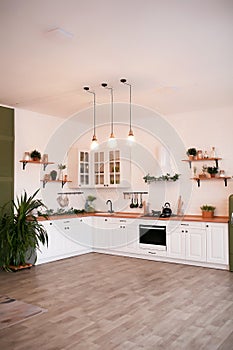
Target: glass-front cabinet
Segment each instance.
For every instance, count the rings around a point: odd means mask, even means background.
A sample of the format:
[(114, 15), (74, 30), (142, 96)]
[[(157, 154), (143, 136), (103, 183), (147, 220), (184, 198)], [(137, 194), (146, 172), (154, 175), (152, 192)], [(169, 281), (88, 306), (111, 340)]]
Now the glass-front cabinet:
[(68, 184), (69, 188), (88, 187), (92, 186), (91, 185), (90, 180), (91, 179), (90, 174), (90, 155), (89, 151), (83, 150), (79, 150), (75, 147), (73, 147), (69, 149), (67, 159), (67, 167), (68, 179), (72, 179), (72, 183)]
[(79, 186), (89, 186), (90, 184), (90, 173), (89, 175), (90, 170), (89, 157), (89, 152), (85, 151), (80, 151), (79, 154), (79, 173), (78, 171), (79, 177)]
[(128, 187), (130, 182), (129, 180), (130, 172), (130, 164), (129, 159), (124, 156), (124, 160), (127, 158), (123, 165), (122, 155), (123, 151), (119, 149), (114, 149), (106, 150), (102, 150), (94, 151), (93, 155), (94, 175), (94, 187)]

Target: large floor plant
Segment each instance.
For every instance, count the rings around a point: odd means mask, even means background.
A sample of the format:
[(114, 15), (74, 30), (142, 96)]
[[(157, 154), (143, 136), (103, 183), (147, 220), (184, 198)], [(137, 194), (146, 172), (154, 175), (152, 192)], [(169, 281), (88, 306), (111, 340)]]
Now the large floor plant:
[(0, 215), (0, 266), (6, 270), (10, 270), (10, 266), (25, 266), (33, 255), (35, 258), (33, 262), (34, 264), (36, 260), (36, 251), (39, 247), (40, 241), (43, 245), (48, 244), (48, 235), (42, 224), (38, 222), (37, 218), (34, 214), (36, 210), (45, 206), (41, 200), (35, 198), (39, 190), (37, 190), (33, 195), (29, 196), (27, 195), (26, 190), (20, 197), (16, 197), (16, 201), (12, 201), (1, 208)]

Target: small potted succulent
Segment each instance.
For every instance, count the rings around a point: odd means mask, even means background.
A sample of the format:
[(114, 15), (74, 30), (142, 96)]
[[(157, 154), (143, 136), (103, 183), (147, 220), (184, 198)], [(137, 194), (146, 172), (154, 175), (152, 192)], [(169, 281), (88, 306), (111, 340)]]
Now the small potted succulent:
[(35, 150), (31, 152), (30, 156), (33, 161), (40, 161), (41, 159), (41, 153), (39, 151)]
[(215, 176), (218, 172), (218, 168), (216, 167), (209, 167), (208, 166), (207, 171), (211, 176), (211, 177), (215, 177)]
[(196, 157), (197, 156), (197, 152), (196, 148), (192, 147), (194, 148), (189, 148), (186, 153), (188, 155), (189, 159), (189, 160), (193, 160), (195, 156)]
[(202, 210), (202, 218), (213, 218), (214, 214), (215, 207), (211, 205), (204, 205), (199, 208)]

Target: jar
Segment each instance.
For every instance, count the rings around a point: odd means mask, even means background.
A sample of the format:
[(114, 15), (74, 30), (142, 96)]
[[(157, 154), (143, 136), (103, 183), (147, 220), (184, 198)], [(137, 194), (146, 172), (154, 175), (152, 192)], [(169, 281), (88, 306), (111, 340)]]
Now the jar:
[(24, 152), (24, 160), (27, 161), (31, 160), (30, 153), (31, 152)]
[(219, 173), (220, 178), (221, 177), (225, 177), (225, 171), (224, 170), (220, 170)]
[(197, 159), (203, 159), (203, 154), (202, 150), (198, 150), (197, 153)]

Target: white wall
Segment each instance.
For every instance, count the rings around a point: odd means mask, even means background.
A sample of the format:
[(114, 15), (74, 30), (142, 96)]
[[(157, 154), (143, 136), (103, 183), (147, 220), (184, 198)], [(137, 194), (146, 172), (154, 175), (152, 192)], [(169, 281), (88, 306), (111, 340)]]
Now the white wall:
[[(165, 201), (171, 202), (173, 211), (176, 212), (179, 194), (184, 201), (184, 211), (191, 214), (200, 214), (200, 204), (211, 204), (216, 206), (216, 215), (227, 215), (228, 197), (233, 191), (233, 181), (229, 181), (228, 188), (220, 181), (202, 182), (199, 189), (196, 183), (191, 181), (192, 174), (188, 165), (181, 160), (186, 158), (185, 153), (186, 149), (193, 146), (200, 149), (209, 151), (211, 147), (215, 145), (218, 156), (224, 158), (220, 163), (220, 168), (225, 170), (227, 175), (232, 176), (233, 168), (231, 152), (233, 148), (231, 133), (233, 126), (232, 114), (233, 108), (225, 108), (217, 110), (204, 111), (161, 117), (153, 111), (134, 105), (133, 114), (133, 127), (136, 138), (136, 143), (131, 149), (132, 166), (131, 170), (132, 174), (130, 190), (149, 190), (149, 195), (143, 198), (149, 201), (152, 209), (159, 210)], [(41, 180), (45, 174), (57, 168), (57, 164), (66, 162), (66, 152), (73, 143), (77, 143), (78, 147), (89, 148), (92, 132), (92, 120), (90, 111), (82, 111), (68, 121), (55, 117), (47, 116), (23, 110), (15, 109), (15, 193), (20, 194), (24, 188), (31, 194), (40, 187), (42, 196), (49, 208), (57, 209), (58, 205), (56, 200), (58, 192), (62, 192), (60, 184), (48, 183), (43, 190)], [(101, 189), (96, 192), (98, 198), (95, 209), (106, 210), (105, 199), (113, 198), (115, 210), (124, 210), (129, 211), (130, 200), (123, 197), (123, 189), (117, 191)], [(20, 162), (25, 151), (32, 151), (36, 147), (42, 153), (49, 153), (49, 160), (56, 162), (43, 172), (40, 166), (28, 164), (24, 171)], [(104, 142), (110, 133), (109, 118), (109, 106), (101, 106), (97, 114), (97, 129), (97, 136), (100, 142)], [(158, 176), (166, 172), (181, 173), (181, 179), (175, 183), (154, 183), (147, 185), (141, 178), (149, 172), (152, 175)], [(128, 132), (128, 125), (125, 116), (125, 111), (121, 105), (116, 106), (114, 133), (117, 137), (124, 138)], [(70, 205), (79, 208), (83, 207), (86, 196), (95, 190), (84, 190), (84, 196), (70, 196)], [(68, 191), (67, 184), (62, 191)]]

